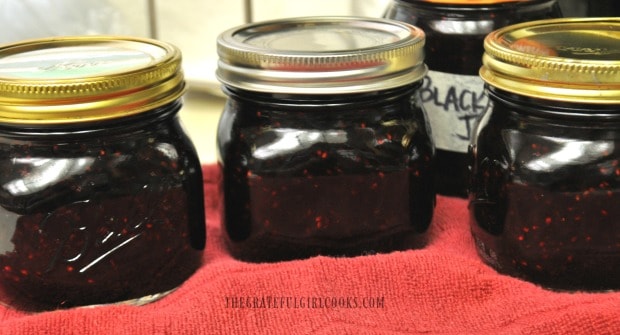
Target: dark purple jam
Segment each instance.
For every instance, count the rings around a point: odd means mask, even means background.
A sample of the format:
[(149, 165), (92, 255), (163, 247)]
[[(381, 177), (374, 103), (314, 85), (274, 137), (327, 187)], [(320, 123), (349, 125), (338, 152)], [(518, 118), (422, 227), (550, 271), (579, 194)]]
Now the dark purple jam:
[(560, 8), (556, 0), (540, 0), (505, 2), (486, 4), (470, 4), (447, 0), (442, 3), (419, 0), (393, 1), (384, 16), (388, 18), (410, 23), (422, 29), (426, 33), (425, 62), (430, 70), (425, 78), (423, 86), (420, 90), (421, 100), (427, 113), (436, 147), (436, 185), (437, 193), (451, 196), (466, 197), (469, 177), (467, 148), (473, 137), (475, 126), (485, 109), (488, 102), (483, 82), (477, 75), (482, 64), (483, 42), (487, 34), (499, 28), (512, 24), (561, 16)]
[(431, 221), (435, 200), (433, 185), (433, 147), (427, 131), (422, 111), (415, 98), (414, 93), (419, 84), (373, 93), (315, 96), (258, 94), (228, 88), (229, 100), (219, 125), (218, 144), (223, 175), (224, 223), (231, 254), (240, 259), (252, 261), (273, 261), (305, 258), (318, 255), (349, 256), (421, 247), (425, 244), (424, 233)]
[(205, 238), (205, 224), (201, 168), (194, 147), (180, 127), (176, 113), (181, 105), (177, 102), (150, 113), (121, 120), (69, 126), (0, 126), (0, 302), (16, 308), (33, 311), (126, 301), (169, 291), (180, 285), (201, 265)]
[(502, 273), (523, 278), (550, 288), (566, 290), (584, 289), (591, 290), (607, 290), (620, 288), (620, 183), (620, 107), (616, 105), (581, 105), (522, 98), (491, 88), (492, 108), (482, 121), (475, 147), (472, 151), (473, 178), (470, 208), (473, 233), (478, 251), (485, 261)]

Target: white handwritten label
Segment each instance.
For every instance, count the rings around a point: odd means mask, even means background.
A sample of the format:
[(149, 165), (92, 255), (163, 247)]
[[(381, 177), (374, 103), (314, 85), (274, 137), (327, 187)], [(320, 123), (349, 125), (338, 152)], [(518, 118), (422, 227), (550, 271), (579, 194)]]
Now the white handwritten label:
[(420, 90), (420, 96), (430, 123), (433, 139), (437, 148), (455, 152), (466, 153), (472, 137), (475, 125), (487, 106), (488, 98), (484, 91), (484, 82), (478, 76), (453, 74), (434, 71), (429, 71)]

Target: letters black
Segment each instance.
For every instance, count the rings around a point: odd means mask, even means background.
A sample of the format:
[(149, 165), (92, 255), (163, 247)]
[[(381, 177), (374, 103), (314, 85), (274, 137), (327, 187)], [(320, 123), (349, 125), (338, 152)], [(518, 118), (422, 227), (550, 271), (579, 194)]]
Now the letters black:
[[(486, 107), (487, 95), (483, 92), (477, 92), (466, 87), (460, 87), (456, 85), (447, 85), (448, 89), (443, 92), (434, 84), (432, 78), (427, 75), (424, 79), (423, 84), (419, 91), (421, 102), (426, 106), (432, 105), (438, 107), (426, 111), (432, 113), (438, 110), (448, 113), (455, 113), (454, 120), (459, 120), (465, 128), (465, 134), (455, 134), (457, 138), (468, 142), (471, 138), (474, 124), (484, 111)], [(459, 128), (450, 126), (452, 128)]]

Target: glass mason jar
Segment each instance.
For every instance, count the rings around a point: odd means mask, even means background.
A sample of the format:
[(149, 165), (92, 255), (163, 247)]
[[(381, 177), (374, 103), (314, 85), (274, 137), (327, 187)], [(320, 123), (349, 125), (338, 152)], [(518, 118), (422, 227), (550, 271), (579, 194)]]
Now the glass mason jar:
[(471, 226), (477, 249), (483, 260), (500, 272), (523, 278), (550, 288), (599, 290), (620, 289), (620, 205), (620, 83), (618, 75), (620, 68), (620, 19), (568, 19), (536, 21), (508, 27), (490, 34), (485, 43), (486, 50), (481, 75), (486, 82), (491, 102), (479, 125), (472, 150), (472, 189), (470, 195)]
[(181, 127), (177, 116), (185, 86), (181, 69), (181, 53), (171, 45), (149, 40), (102, 37), (73, 37), (27, 41), (0, 48), (0, 230), (0, 303), (20, 309), (34, 311), (119, 302), (142, 304), (158, 298), (180, 285), (201, 265), (205, 238), (205, 224), (201, 168), (194, 146)]
[(415, 94), (426, 71), (423, 61), (424, 32), (410, 25), (381, 19), (315, 17), (264, 22), (234, 28), (222, 33), (218, 40), (220, 58), (218, 75), (229, 98), (219, 124), (218, 135), (219, 160), (223, 173), (224, 223), (229, 249), (234, 257), (250, 261), (273, 261), (304, 258), (319, 255), (348, 256), (420, 247), (424, 244), (424, 234), (432, 218), (435, 198), (432, 181), (433, 148), (423, 113)]
[(488, 99), (484, 92), (484, 85), (478, 74), (483, 53), (483, 41), (486, 35), (501, 27), (517, 23), (561, 16), (559, 5), (556, 0), (529, 0), (524, 1), (508, 0), (410, 0), (406, 1), (393, 1), (383, 16), (416, 25), (426, 32), (425, 59), (429, 71), (420, 90), (421, 100), (427, 113), (436, 149), (436, 183), (437, 193), (450, 196), (466, 197), (468, 184), (467, 149), (471, 141), (475, 126), (486, 107)]

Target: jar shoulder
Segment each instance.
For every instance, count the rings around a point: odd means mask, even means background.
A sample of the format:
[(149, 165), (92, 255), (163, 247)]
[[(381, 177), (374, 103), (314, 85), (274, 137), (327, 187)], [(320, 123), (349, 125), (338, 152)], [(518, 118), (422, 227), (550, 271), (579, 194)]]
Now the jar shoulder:
[(620, 135), (617, 131), (617, 123), (590, 124), (586, 121), (536, 118), (522, 115), (502, 109), (490, 110), (485, 123), (480, 124), (475, 142), (475, 161), (478, 165), (476, 172), (477, 176), (488, 175), (490, 170), (494, 170), (496, 175), (501, 170), (505, 181), (523, 184), (534, 184), (549, 187), (560, 185), (565, 188), (587, 189), (589, 187), (596, 186), (605, 180), (616, 179), (616, 171), (620, 173), (616, 167), (620, 156)]
[(342, 169), (355, 169), (364, 166), (388, 165), (405, 166), (414, 154), (432, 154), (433, 149), (423, 114), (420, 110), (408, 107), (401, 109), (393, 107), (368, 110), (349, 110), (334, 112), (298, 111), (288, 112), (258, 109), (244, 109), (234, 108), (234, 104), (229, 104), (222, 116), (218, 129), (218, 147), (222, 161), (237, 160), (242, 161), (246, 164), (266, 169), (270, 166), (276, 166), (280, 169), (304, 169), (310, 166), (321, 166), (332, 165)]
[(17, 212), (48, 211), (61, 204), (99, 197), (111, 197), (139, 192), (145, 187), (166, 188), (177, 187), (190, 178), (199, 183), (200, 164), (195, 150), (186, 135), (171, 121), (142, 130), (125, 133), (101, 134), (94, 136), (67, 133), (62, 136), (47, 136), (43, 134), (34, 134), (17, 136), (4, 134), (0, 134), (0, 205)]

